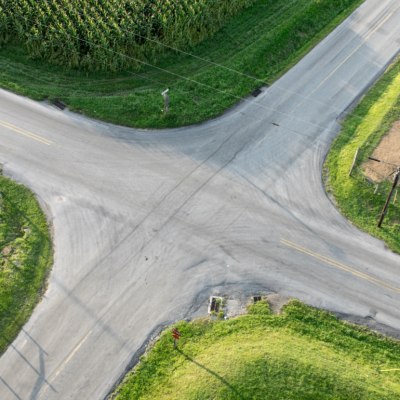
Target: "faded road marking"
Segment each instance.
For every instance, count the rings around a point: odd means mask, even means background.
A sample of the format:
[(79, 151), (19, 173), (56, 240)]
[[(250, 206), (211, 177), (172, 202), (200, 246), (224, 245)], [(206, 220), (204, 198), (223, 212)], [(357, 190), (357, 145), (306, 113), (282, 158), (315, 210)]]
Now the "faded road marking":
[(297, 250), (316, 258), (334, 266), (368, 281), (375, 284), (395, 292), (400, 294), (400, 289), (383, 281), (379, 280), (345, 265), (328, 258), (324, 256), (314, 252), (301, 246), (291, 242), (285, 239), (281, 239), (281, 243), (291, 247)]
[(313, 90), (310, 94), (314, 93), (317, 89), (321, 86), (339, 69), (351, 56), (355, 54), (362, 45), (366, 43), (373, 34), (400, 8), (400, 6), (399, 6), (391, 13), (373, 30), (362, 42), (342, 63), (338, 66), (318, 85), (316, 89)]
[[(359, 50), (361, 46), (365, 44), (374, 33), (400, 8), (399, 6), (391, 13), (372, 31), (358, 46), (351, 54), (347, 56), (345, 60), (336, 67), (323, 81), (298, 104), (286, 117), (283, 122), (290, 118), (294, 111), (299, 107), (317, 90), (333, 75), (334, 75), (341, 66)], [(275, 128), (267, 134), (255, 147), (256, 149), (273, 131), (277, 128)], [(283, 123), (281, 121), (280, 125)]]
[(61, 367), (56, 373), (46, 386), (38, 398), (38, 399), (42, 397), (42, 396), (46, 391), (49, 386), (59, 374), (63, 369), (76, 352), (86, 340), (92, 332), (91, 330), (82, 341), (75, 349), (67, 359)]

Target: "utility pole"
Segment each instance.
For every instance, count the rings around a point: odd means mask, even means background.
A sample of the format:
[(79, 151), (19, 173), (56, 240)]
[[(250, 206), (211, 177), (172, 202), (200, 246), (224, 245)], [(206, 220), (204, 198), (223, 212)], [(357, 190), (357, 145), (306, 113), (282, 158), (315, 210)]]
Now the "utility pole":
[[(396, 168), (390, 175), (385, 178), (386, 179), (394, 173), (395, 173), (394, 181), (390, 192), (384, 207), (381, 214), (380, 218), (378, 222), (377, 227), (380, 228), (387, 211), (391, 198), (395, 188), (397, 185), (399, 179), (400, 171), (400, 166), (395, 164), (390, 163), (371, 157), (367, 157), (371, 160), (378, 162), (383, 162), (389, 165), (396, 166)], [(378, 188), (376, 188), (375, 193), (377, 189)], [(397, 196), (397, 191), (396, 194)]]
[(379, 220), (377, 226), (378, 228), (382, 226), (381, 225), (386, 214), (387, 210), (389, 204), (394, 190), (398, 182), (400, 173), (400, 168), (398, 168), (397, 171), (396, 175), (395, 175), (393, 184), (390, 192), (386, 202)]

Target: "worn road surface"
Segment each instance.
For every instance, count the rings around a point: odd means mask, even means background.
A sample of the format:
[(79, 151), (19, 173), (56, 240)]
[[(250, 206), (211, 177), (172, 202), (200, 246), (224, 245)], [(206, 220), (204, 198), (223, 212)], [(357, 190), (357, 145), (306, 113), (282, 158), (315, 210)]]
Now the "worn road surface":
[(6, 175), (26, 185), (36, 193), (54, 226), (55, 262), (46, 295), (18, 337), (0, 360), (0, 399), (104, 399), (147, 338), (159, 327), (182, 318), (205, 315), (210, 294), (251, 294), (277, 292), (332, 311), (370, 318), (400, 330), (400, 257), (387, 250), (382, 242), (358, 230), (343, 218), (327, 197), (322, 184), (321, 169), (330, 144), (339, 132), (339, 119), (378, 77), (400, 51), (400, 0), (367, 0), (359, 9), (275, 84), (258, 97), (243, 101), (220, 118), (193, 127), (163, 131), (143, 131), (108, 125), (0, 90), (0, 162)]

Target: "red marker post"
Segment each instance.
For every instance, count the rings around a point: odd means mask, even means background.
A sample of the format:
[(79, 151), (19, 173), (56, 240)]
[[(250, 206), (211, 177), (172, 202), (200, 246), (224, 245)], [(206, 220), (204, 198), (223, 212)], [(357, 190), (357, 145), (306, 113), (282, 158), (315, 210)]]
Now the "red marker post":
[(178, 341), (181, 336), (182, 336), (181, 334), (176, 328), (172, 328), (172, 335), (174, 338), (174, 349), (176, 349), (177, 345), (177, 339)]

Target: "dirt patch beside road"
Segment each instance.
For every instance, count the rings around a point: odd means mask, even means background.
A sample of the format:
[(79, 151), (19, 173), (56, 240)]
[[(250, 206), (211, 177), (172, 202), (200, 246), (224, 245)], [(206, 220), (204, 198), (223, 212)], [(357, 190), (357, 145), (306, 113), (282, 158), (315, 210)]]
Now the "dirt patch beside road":
[(279, 314), (283, 305), (289, 302), (291, 298), (283, 295), (277, 294), (271, 294), (266, 297), (268, 303), (271, 309), (275, 314)]
[[(372, 154), (371, 157), (393, 164), (400, 165), (400, 121), (396, 121), (389, 132), (384, 136), (379, 144)], [(370, 160), (361, 164), (361, 166), (366, 175), (375, 182), (380, 182), (394, 170), (394, 166)]]

